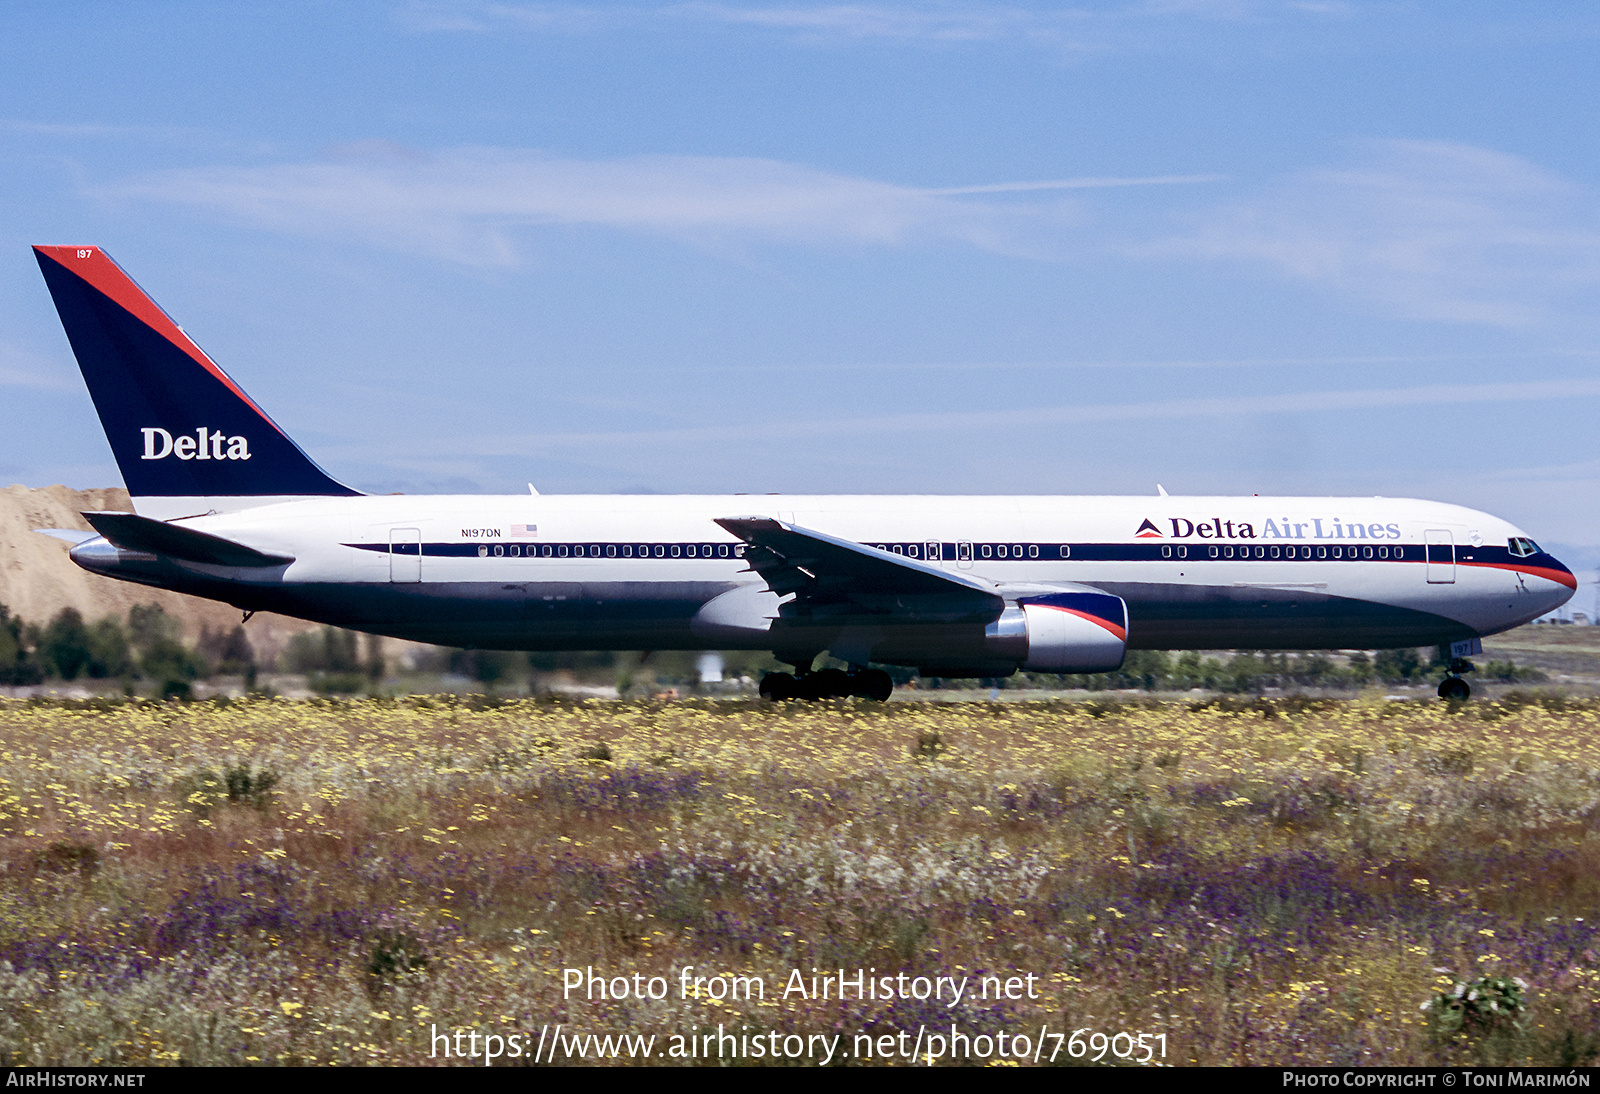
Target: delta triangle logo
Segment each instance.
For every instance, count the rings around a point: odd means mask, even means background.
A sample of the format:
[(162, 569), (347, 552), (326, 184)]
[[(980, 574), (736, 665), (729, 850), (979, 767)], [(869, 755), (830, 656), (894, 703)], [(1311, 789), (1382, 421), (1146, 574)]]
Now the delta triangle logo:
[(1145, 519), (1135, 534), (1135, 538), (1163, 538), (1163, 535), (1149, 519)]

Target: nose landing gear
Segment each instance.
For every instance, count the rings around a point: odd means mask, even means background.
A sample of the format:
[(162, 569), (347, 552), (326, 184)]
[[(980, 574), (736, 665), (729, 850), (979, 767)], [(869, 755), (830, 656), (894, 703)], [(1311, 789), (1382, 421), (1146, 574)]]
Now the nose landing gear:
[(1471, 691), (1468, 682), (1460, 677), (1462, 673), (1475, 671), (1475, 666), (1469, 661), (1463, 658), (1453, 658), (1449, 664), (1447, 676), (1440, 683), (1438, 689), (1439, 697), (1448, 701), (1465, 701), (1470, 697)]

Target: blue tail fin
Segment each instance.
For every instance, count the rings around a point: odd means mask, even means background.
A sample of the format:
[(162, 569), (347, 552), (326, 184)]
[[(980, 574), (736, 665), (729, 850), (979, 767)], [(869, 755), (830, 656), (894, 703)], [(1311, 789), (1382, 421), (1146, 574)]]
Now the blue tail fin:
[(214, 510), (227, 511), (296, 498), (359, 495), (321, 470), (99, 247), (35, 247), (34, 251), (128, 489), (140, 514), (166, 519)]

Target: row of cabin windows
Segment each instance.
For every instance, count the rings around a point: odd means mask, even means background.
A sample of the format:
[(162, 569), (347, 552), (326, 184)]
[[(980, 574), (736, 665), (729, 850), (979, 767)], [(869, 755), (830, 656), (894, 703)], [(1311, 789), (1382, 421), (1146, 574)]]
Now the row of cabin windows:
[[(745, 544), (606, 544), (577, 545), (556, 544), (552, 545), (527, 545), (526, 557), (563, 558), (571, 557), (608, 558), (684, 557), (693, 558), (743, 558), (745, 550)], [(521, 557), (523, 553), (522, 545), (479, 545), (478, 551), (479, 557)]]
[[(1406, 557), (1404, 547), (1374, 546), (1303, 546), (1299, 547), (1259, 546), (1208, 546), (1208, 558), (1296, 559), (1359, 559), (1402, 559)], [(1162, 558), (1189, 558), (1186, 546), (1162, 546)]]
[[(745, 544), (656, 544), (526, 545), (526, 557), (653, 558), (744, 558)], [(1303, 559), (1405, 559), (1405, 548), (1398, 546), (1226, 546), (1207, 546), (1208, 558)], [(983, 559), (1039, 559), (1040, 544), (957, 544), (957, 558), (964, 562), (976, 556)], [(876, 544), (878, 549), (915, 558), (942, 560), (942, 547), (937, 543), (919, 544)], [(524, 547), (519, 544), (478, 545), (479, 557), (523, 557)], [(1187, 546), (1162, 545), (1161, 558), (1189, 559)], [(1059, 545), (1059, 558), (1070, 558), (1070, 545)]]
[[(1040, 557), (1040, 544), (981, 544), (957, 543), (958, 558), (963, 561), (971, 560), (974, 548), (979, 558), (1017, 559)], [(925, 545), (916, 543), (904, 544), (873, 544), (877, 549), (914, 558), (943, 560), (943, 549), (939, 542), (929, 542)], [(1061, 558), (1069, 557), (1070, 548), (1066, 545), (1060, 545), (1059, 550)]]

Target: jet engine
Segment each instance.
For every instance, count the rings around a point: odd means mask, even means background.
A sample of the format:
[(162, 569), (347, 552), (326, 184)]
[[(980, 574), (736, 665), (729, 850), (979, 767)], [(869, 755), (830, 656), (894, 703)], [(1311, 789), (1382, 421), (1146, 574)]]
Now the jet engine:
[(989, 654), (1016, 661), (1022, 670), (1055, 673), (1093, 673), (1113, 671), (1121, 665), (1125, 653), (1128, 624), (1126, 603), (1115, 595), (1091, 590), (1059, 592), (1021, 597), (986, 628), (985, 643)]

